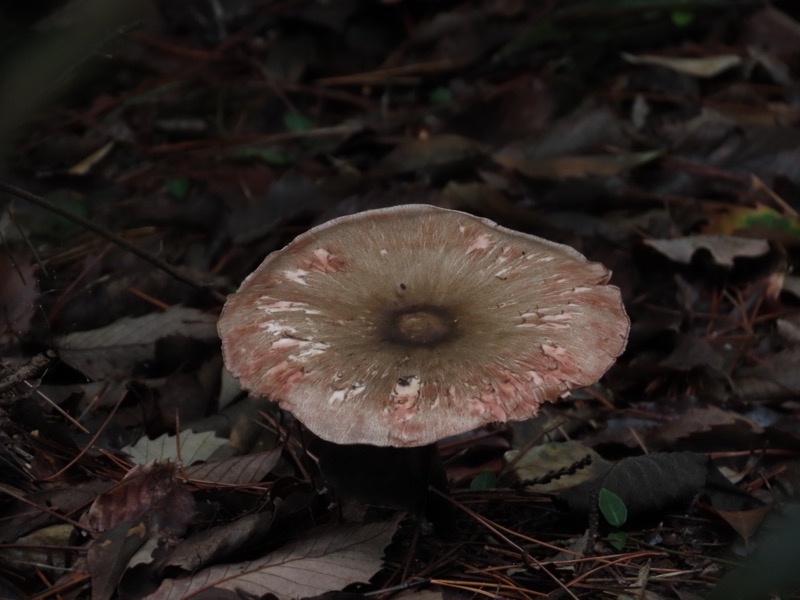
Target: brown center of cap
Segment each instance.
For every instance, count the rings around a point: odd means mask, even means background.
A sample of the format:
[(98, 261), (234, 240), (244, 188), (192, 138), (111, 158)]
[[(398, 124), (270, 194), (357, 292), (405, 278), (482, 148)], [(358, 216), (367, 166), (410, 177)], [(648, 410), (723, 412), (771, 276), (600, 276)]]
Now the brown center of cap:
[(417, 346), (431, 346), (452, 338), (456, 332), (456, 321), (448, 311), (437, 307), (426, 306), (424, 307), (412, 307), (399, 310), (390, 315), (385, 332), (385, 338), (389, 341), (400, 345)]

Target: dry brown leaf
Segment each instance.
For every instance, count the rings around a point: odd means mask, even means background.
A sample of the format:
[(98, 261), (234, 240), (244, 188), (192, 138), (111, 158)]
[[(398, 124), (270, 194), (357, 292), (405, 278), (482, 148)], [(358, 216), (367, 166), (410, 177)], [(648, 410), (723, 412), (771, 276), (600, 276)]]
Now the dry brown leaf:
[(244, 546), (265, 538), (272, 526), (274, 514), (262, 512), (243, 516), (235, 521), (201, 531), (178, 543), (167, 559), (165, 566), (179, 567), (188, 572), (194, 572), (212, 563), (219, 563)]
[(56, 344), (61, 359), (71, 367), (79, 371), (92, 380), (100, 380), (106, 378), (127, 378), (138, 364), (155, 358), (157, 341), (166, 337), (178, 335), (198, 339), (211, 340), (216, 338), (216, 317), (193, 308), (174, 306), (165, 311), (134, 318), (123, 318), (108, 326), (98, 329), (73, 333), (61, 337)]
[(709, 252), (716, 264), (726, 267), (732, 267), (736, 258), (765, 256), (769, 251), (769, 245), (766, 240), (727, 236), (705, 235), (695, 235), (668, 240), (645, 240), (645, 244), (651, 247), (671, 260), (679, 263), (690, 264), (693, 256), (698, 250), (703, 249)]
[(563, 156), (559, 157), (520, 157), (504, 151), (494, 154), (495, 161), (505, 167), (514, 169), (528, 177), (535, 178), (560, 180), (593, 176), (602, 177), (612, 177), (630, 169), (654, 160), (664, 153), (660, 150), (614, 155)]
[(96, 532), (103, 532), (112, 529), (121, 523), (142, 519), (157, 532), (169, 538), (176, 538), (183, 534), (189, 519), (195, 514), (195, 501), (184, 485), (176, 479), (175, 466), (171, 463), (157, 463), (145, 467), (137, 466), (133, 467), (119, 484), (97, 497), (88, 511), (81, 519), (81, 523)]
[(746, 510), (733, 511), (717, 509), (713, 507), (707, 507), (711, 510), (726, 522), (746, 541), (756, 532), (766, 516), (774, 507), (770, 505), (766, 505)]
[(157, 590), (147, 598), (151, 600), (178, 600), (212, 588), (249, 593), (262, 597), (270, 592), (280, 600), (310, 596), (341, 589), (350, 584), (369, 580), (382, 565), (383, 550), (389, 544), (399, 522), (398, 518), (391, 521), (361, 525), (342, 526), (322, 533), (318, 532), (253, 561), (210, 567), (185, 578), (165, 580)]
[(282, 450), (278, 448), (273, 450), (220, 460), (214, 460), (191, 466), (183, 470), (183, 474), (191, 480), (227, 484), (247, 484), (259, 482), (276, 466), (281, 456)]
[(660, 444), (669, 446), (684, 438), (703, 433), (708, 433), (717, 428), (726, 433), (725, 437), (731, 439), (735, 436), (741, 439), (751, 439), (755, 436), (765, 432), (758, 424), (734, 411), (729, 411), (712, 405), (702, 407), (694, 407), (684, 411), (674, 419), (666, 423), (647, 437), (652, 441), (656, 441)]

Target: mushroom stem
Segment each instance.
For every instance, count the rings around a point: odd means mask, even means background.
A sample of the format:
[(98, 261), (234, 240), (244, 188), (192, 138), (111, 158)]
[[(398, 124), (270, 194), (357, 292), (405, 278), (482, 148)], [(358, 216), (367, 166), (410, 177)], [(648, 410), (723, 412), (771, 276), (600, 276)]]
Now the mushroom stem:
[(327, 484), (341, 500), (388, 507), (398, 510), (408, 511), (427, 518), (439, 533), (446, 534), (454, 529), (454, 517), (452, 509), (440, 496), (429, 491), (433, 488), (443, 494), (448, 495), (448, 484), (437, 446), (433, 444), (408, 448), (382, 447), (363, 444), (341, 445), (319, 439), (317, 449), (320, 471)]

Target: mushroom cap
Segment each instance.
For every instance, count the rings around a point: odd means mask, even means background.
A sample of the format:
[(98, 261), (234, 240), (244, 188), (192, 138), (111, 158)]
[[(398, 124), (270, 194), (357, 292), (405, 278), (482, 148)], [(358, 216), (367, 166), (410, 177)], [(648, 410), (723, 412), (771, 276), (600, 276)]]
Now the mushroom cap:
[(320, 437), (334, 443), (386, 446), (420, 446), (491, 423), (526, 419), (536, 415), (540, 404), (597, 381), (624, 350), (630, 324), (617, 287), (606, 285), (611, 273), (601, 264), (590, 262), (573, 248), (499, 226), (494, 222), (461, 212), (424, 205), (405, 205), (338, 218), (306, 231), (282, 249), (269, 255), (227, 300), (218, 324), (226, 366), (247, 390), (274, 399)]

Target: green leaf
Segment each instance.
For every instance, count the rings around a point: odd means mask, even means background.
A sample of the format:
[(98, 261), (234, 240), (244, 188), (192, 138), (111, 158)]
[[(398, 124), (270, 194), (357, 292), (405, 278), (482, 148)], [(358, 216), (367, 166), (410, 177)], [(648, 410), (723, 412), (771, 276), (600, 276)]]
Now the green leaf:
[(496, 486), (497, 479), (495, 473), (488, 471), (484, 471), (476, 476), (470, 483), (470, 490), (478, 490), (476, 491), (491, 489)]
[(307, 131), (313, 127), (313, 121), (301, 113), (295, 112), (286, 112), (283, 119), (284, 124), (289, 131), (296, 132)]
[(607, 538), (610, 545), (619, 551), (622, 551), (627, 541), (627, 534), (622, 531), (616, 531), (609, 533)]
[(173, 178), (166, 180), (165, 185), (167, 193), (177, 199), (181, 200), (186, 198), (189, 192), (190, 182), (188, 178), (182, 177), (180, 178)]
[(678, 27), (685, 27), (689, 25), (693, 22), (695, 17), (693, 12), (682, 10), (673, 10), (671, 14), (671, 20), (674, 25)]
[(789, 236), (796, 237), (800, 237), (800, 224), (795, 218), (784, 216), (770, 209), (764, 209), (757, 211), (752, 211), (737, 218), (735, 222), (737, 229), (745, 231), (769, 231), (780, 232)]
[(627, 519), (627, 508), (623, 500), (617, 494), (606, 488), (601, 488), (598, 499), (598, 504), (601, 512), (610, 525), (617, 527), (623, 526)]

